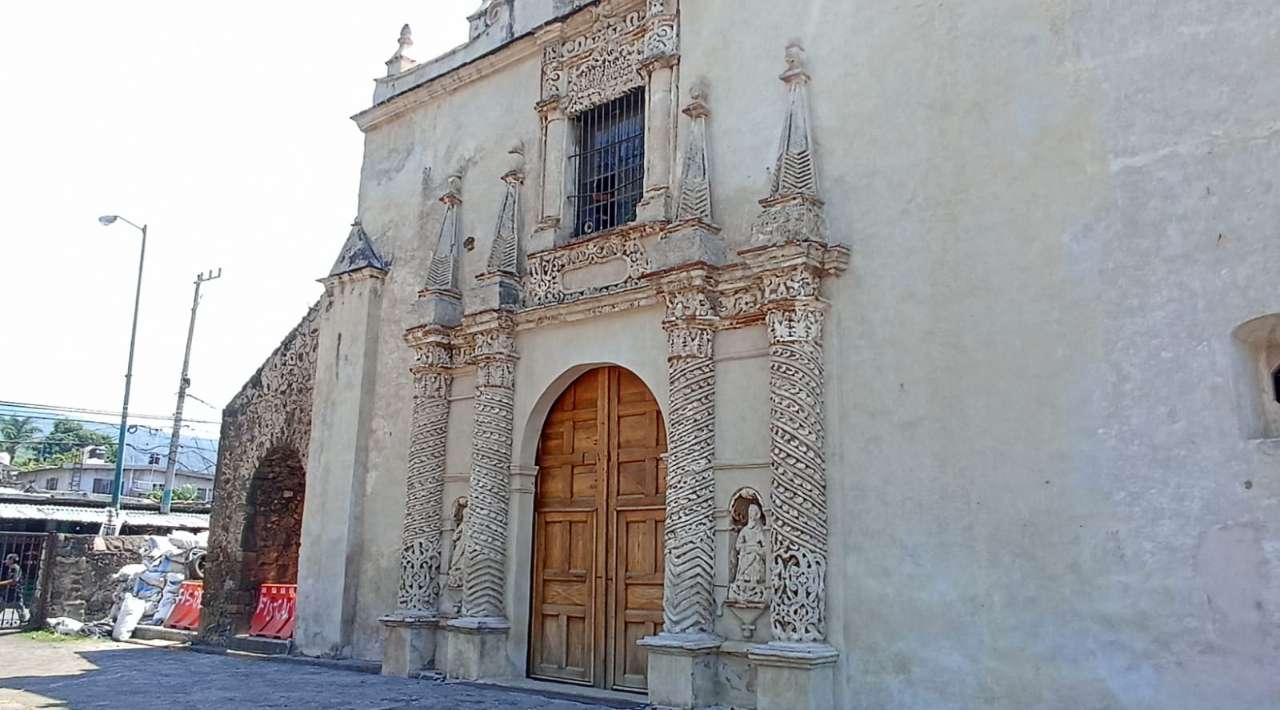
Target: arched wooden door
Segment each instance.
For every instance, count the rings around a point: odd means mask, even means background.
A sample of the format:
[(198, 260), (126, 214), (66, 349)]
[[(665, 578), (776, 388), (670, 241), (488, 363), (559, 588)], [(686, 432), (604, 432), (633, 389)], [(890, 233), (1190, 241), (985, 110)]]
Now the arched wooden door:
[(585, 373), (561, 395), (546, 418), (539, 444), (529, 668), (532, 677), (621, 690), (644, 691), (647, 687), (647, 653), (635, 642), (661, 631), (666, 472), (661, 456), (666, 450), (666, 434), (658, 404), (641, 379), (619, 367), (603, 367)]

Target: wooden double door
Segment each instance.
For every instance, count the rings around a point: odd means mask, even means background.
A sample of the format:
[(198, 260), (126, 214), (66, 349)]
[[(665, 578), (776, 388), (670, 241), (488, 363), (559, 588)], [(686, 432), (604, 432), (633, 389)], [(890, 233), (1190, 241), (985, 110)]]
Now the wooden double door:
[(647, 653), (636, 642), (661, 631), (666, 472), (661, 456), (666, 450), (666, 434), (658, 404), (640, 378), (619, 367), (602, 367), (585, 373), (560, 396), (546, 419), (539, 444), (535, 522), (533, 579), (529, 669), (532, 677), (620, 690), (644, 691), (647, 687)]

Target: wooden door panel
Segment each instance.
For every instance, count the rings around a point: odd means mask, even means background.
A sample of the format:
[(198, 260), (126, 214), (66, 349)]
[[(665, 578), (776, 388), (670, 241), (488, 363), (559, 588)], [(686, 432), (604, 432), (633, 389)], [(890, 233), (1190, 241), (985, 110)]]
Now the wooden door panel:
[(657, 632), (662, 625), (663, 567), (663, 510), (620, 511), (617, 515), (617, 528), (619, 532), (616, 578), (618, 586), (618, 609), (614, 619), (614, 686), (621, 689), (644, 690), (647, 686), (647, 652), (635, 642)]
[(656, 400), (638, 377), (618, 367), (590, 370), (571, 385), (554, 404), (543, 427), (538, 456), (539, 470), (535, 512), (534, 585), (529, 674), (538, 677), (629, 690), (644, 690), (647, 686), (647, 654), (636, 642), (661, 630), (665, 469), (660, 458), (666, 447), (665, 430)]
[(594, 533), (596, 525), (595, 512), (545, 512), (538, 516), (535, 540), (535, 554), (538, 560), (534, 590), (534, 624), (537, 632), (532, 636), (532, 674), (540, 677), (589, 683), (594, 680), (593, 657), (594, 618), (596, 609)]

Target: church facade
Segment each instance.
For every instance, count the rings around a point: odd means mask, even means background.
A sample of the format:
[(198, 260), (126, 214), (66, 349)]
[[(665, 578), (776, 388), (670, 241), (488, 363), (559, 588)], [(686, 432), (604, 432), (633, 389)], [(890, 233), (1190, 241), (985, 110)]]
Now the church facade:
[[(1280, 699), (1280, 297), (1270, 266), (1280, 259), (1280, 78), (1257, 69), (1280, 61), (1280, 7), (1262, 2), (889, 4), (704, 0), (487, 0), (470, 19), (470, 42), (437, 59), (416, 62), (407, 25), (369, 108), (353, 117), (366, 139), (358, 211), (318, 305), (237, 401), (218, 484), (204, 637), (234, 634), (258, 584), (296, 576), (298, 653), (377, 660), (388, 674), (411, 676), (429, 668), (465, 680), (528, 679), (632, 693), (659, 706), (779, 709), (990, 707), (1264, 707)], [(274, 512), (301, 508), (297, 541), (282, 541)]]

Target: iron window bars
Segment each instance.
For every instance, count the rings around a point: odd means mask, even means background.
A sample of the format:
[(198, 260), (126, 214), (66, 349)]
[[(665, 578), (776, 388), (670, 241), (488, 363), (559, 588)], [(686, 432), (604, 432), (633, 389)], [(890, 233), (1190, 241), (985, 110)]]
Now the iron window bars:
[(637, 88), (614, 100), (583, 112), (576, 119), (578, 152), (569, 157), (575, 171), (576, 193), (572, 197), (575, 213), (575, 236), (582, 236), (632, 222), (643, 190), (645, 117), (644, 88)]

